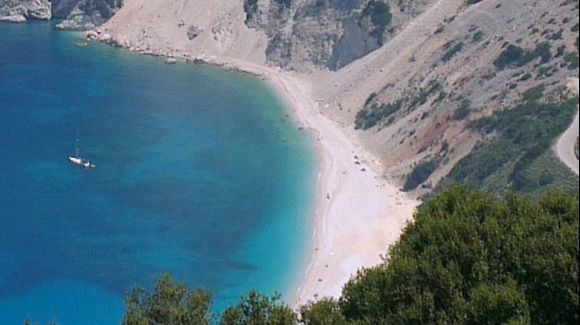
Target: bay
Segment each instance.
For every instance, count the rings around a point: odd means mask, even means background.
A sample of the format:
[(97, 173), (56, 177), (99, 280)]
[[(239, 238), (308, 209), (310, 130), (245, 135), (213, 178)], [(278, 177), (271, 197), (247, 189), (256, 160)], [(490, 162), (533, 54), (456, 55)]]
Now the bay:
[[(26, 24), (0, 24), (0, 240), (0, 324), (22, 324), (27, 318), (37, 321), (57, 320), (61, 324), (118, 324), (122, 317), (126, 292), (137, 286), (149, 287), (165, 271), (178, 280), (214, 291), (216, 310), (221, 310), (252, 288), (271, 294), (278, 290), (290, 299), (303, 268), (310, 235), (314, 185), (314, 154), (310, 140), (293, 123), (286, 109), (274, 92), (257, 78), (212, 67), (181, 64), (167, 65), (156, 59), (93, 43), (86, 47), (75, 46), (80, 34), (53, 31), (51, 23), (35, 22)], [(86, 170), (67, 163), (67, 156), (74, 154), (77, 145), (80, 155), (94, 162), (97, 168)]]

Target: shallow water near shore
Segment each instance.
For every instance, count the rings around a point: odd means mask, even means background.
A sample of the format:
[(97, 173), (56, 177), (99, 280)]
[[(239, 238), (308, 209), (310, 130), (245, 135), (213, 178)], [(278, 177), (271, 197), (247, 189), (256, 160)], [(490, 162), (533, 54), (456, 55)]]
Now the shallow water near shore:
[[(314, 154), (309, 137), (298, 130), (273, 91), (256, 78), (215, 68), (181, 64), (165, 65), (160, 60), (97, 44), (83, 48), (75, 46), (79, 34), (52, 31), (51, 23), (0, 24), (0, 223), (0, 324), (21, 324), (27, 319), (46, 322), (54, 319), (61, 324), (118, 324), (122, 318), (125, 294), (135, 286), (151, 287), (153, 280), (164, 272), (191, 285), (214, 290), (217, 311), (252, 288), (271, 294), (279, 290), (289, 300), (302, 272), (309, 244), (314, 188)], [(74, 154), (77, 141), (81, 156), (92, 160), (97, 168), (87, 170), (68, 164), (67, 156)]]

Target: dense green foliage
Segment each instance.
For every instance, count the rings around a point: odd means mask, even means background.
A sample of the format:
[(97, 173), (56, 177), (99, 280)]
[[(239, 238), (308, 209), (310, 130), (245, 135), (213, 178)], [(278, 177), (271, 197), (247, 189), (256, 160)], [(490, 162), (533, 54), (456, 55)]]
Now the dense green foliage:
[(539, 85), (531, 88), (525, 91), (522, 95), (523, 99), (526, 101), (535, 101), (539, 100), (543, 97), (545, 89), (545, 86), (542, 84)]
[(379, 43), (383, 43), (383, 36), (387, 28), (391, 24), (392, 16), (389, 5), (381, 1), (371, 0), (363, 10), (360, 19), (362, 20), (369, 16), (371, 23), (372, 21), (373, 28), (369, 33), (378, 39), (379, 39)]
[[(403, 104), (403, 100), (397, 100), (397, 101), (379, 106), (374, 103), (370, 108), (366, 108), (358, 112), (355, 119), (355, 129), (368, 129), (375, 126), (382, 121), (387, 118), (391, 117), (401, 109)], [(391, 123), (394, 119), (387, 121), (387, 125)]]
[(348, 323), (342, 312), (340, 307), (336, 301), (328, 298), (325, 298), (315, 303), (311, 303), (301, 308), (301, 320), (303, 324), (308, 325), (344, 325)]
[(296, 317), (293, 311), (286, 305), (280, 301), (279, 294), (271, 298), (260, 294), (252, 290), (247, 296), (242, 297), (237, 305), (231, 306), (226, 309), (221, 318), (220, 325), (294, 325), (296, 322)]
[(291, 1), (293, 0), (275, 0), (273, 1), (284, 7), (289, 8), (291, 5)]
[[(543, 103), (537, 100), (543, 95), (543, 87), (530, 88), (524, 95), (526, 101), (513, 108), (479, 120), (474, 123), (472, 127), (487, 135), (487, 139), (478, 144), (470, 154), (459, 162), (450, 174), (444, 185), (451, 183), (469, 183), (475, 188), (481, 188), (495, 192), (501, 192), (506, 189), (506, 185), (524, 193), (532, 193), (537, 192), (546, 187), (562, 187), (558, 185), (558, 178), (548, 176), (540, 180), (533, 177), (544, 174), (549, 175), (553, 173), (553, 167), (536, 168), (534, 173), (528, 172), (545, 153), (551, 150), (552, 143), (570, 124), (577, 107), (577, 98), (569, 99), (559, 103)], [(577, 191), (577, 184), (571, 191)], [(499, 177), (501, 181), (493, 180)]]
[(134, 289), (132, 293), (128, 296), (126, 301), (127, 311), (122, 324), (129, 325), (164, 324), (210, 324), (212, 321), (211, 307), (212, 295), (205, 291), (198, 289), (189, 291), (185, 284), (172, 281), (169, 275), (163, 275), (157, 282), (153, 293), (149, 294), (142, 288)]
[(348, 321), (359, 321), (363, 324), (500, 324), (504, 323), (574, 324), (578, 323), (578, 222), (579, 218), (578, 199), (564, 194), (553, 193), (536, 202), (509, 193), (503, 201), (494, 200), (490, 195), (471, 192), (461, 187), (455, 187), (422, 206), (415, 217), (415, 222), (407, 227), (399, 242), (391, 250), (386, 264), (360, 272), (344, 289), (340, 305)]
[(569, 53), (564, 56), (564, 59), (568, 64), (567, 68), (570, 70), (574, 70), (579, 68), (578, 67), (580, 66), (580, 59), (577, 53)]
[(550, 43), (544, 42), (537, 45), (535, 49), (530, 52), (512, 44), (508, 45), (500, 55), (493, 63), (500, 70), (512, 67), (521, 67), (539, 58), (541, 64), (549, 62), (552, 56), (550, 49)]
[(396, 113), (404, 109), (405, 112), (412, 110), (424, 104), (436, 93), (440, 91), (443, 87), (441, 83), (435, 81), (430, 84), (428, 88), (423, 89), (419, 89), (411, 95), (403, 97), (393, 102), (387, 104), (379, 105), (377, 103), (373, 102), (377, 95), (375, 93), (371, 94), (367, 100), (363, 109), (358, 112), (355, 118), (355, 129), (361, 129), (365, 130), (376, 126), (380, 124), (387, 126), (394, 122)]
[(175, 282), (167, 275), (163, 275), (156, 283), (153, 293), (149, 294), (143, 288), (136, 288), (126, 299), (127, 311), (122, 324), (129, 325), (151, 325), (155, 324), (190, 325), (218, 324), (225, 325), (292, 325), (296, 323), (296, 316), (292, 310), (280, 301), (280, 296), (268, 297), (253, 291), (240, 299), (239, 303), (228, 307), (220, 317), (212, 312), (212, 294), (200, 289), (189, 290), (184, 283)]
[(449, 47), (445, 53), (443, 54), (442, 59), (443, 62), (447, 62), (457, 54), (463, 49), (464, 44), (463, 42), (459, 42), (453, 45), (454, 46), (449, 45)]
[(456, 110), (454, 112), (452, 119), (458, 121), (465, 119), (471, 112), (471, 102), (468, 100), (462, 100), (460, 104)]
[(434, 159), (424, 161), (418, 164), (408, 176), (403, 188), (404, 191), (408, 191), (414, 189), (428, 179), (432, 173), (436, 170), (440, 163), (439, 159)]
[(253, 19), (255, 14), (256, 14), (258, 7), (258, 0), (245, 0), (243, 6), (244, 10), (246, 14), (246, 18), (245, 22), (247, 23)]

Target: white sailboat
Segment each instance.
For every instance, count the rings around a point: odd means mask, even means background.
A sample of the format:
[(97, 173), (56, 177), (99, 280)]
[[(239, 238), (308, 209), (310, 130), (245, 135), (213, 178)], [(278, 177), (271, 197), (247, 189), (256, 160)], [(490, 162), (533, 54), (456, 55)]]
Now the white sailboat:
[(82, 158), (79, 156), (78, 141), (77, 139), (76, 153), (77, 154), (74, 156), (69, 156), (68, 158), (69, 162), (70, 162), (76, 165), (81, 166), (88, 169), (97, 167), (88, 160)]

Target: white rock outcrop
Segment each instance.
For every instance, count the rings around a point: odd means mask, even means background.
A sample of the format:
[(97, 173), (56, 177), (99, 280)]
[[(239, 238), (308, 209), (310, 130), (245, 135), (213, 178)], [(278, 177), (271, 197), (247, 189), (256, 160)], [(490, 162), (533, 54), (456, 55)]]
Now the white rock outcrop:
[(30, 19), (35, 19), (48, 20), (52, 18), (51, 7), (51, 2), (48, 0), (0, 0), (0, 21), (17, 22), (24, 22)]

